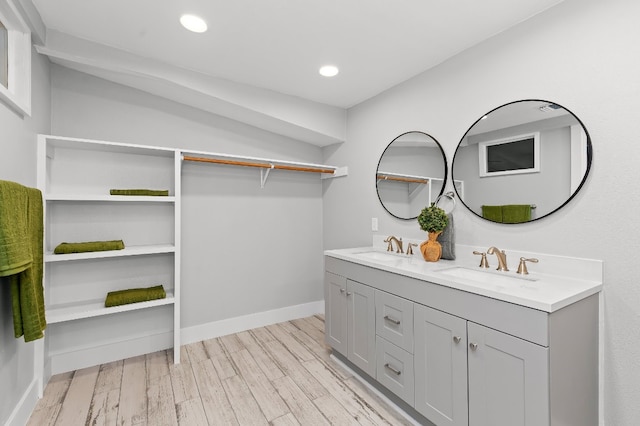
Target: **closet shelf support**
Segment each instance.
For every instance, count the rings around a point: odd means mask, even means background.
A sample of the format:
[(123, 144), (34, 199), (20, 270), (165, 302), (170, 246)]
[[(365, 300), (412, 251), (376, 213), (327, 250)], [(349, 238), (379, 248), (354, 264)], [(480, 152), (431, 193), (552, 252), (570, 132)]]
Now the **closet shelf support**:
[(261, 176), (261, 188), (264, 188), (265, 185), (270, 172), (274, 167), (273, 163), (272, 165), (271, 163), (271, 167), (267, 169), (262, 169), (260, 170)]

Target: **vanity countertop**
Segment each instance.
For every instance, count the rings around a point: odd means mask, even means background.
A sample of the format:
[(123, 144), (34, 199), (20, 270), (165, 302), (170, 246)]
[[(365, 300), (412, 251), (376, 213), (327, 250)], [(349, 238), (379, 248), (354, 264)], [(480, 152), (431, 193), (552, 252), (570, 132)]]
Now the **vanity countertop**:
[[(326, 250), (325, 255), (338, 259), (440, 285), (547, 312), (554, 312), (577, 301), (599, 292), (602, 288), (602, 280), (554, 274), (529, 271), (530, 275), (522, 276), (516, 274), (515, 268), (508, 272), (495, 271), (495, 269), (480, 269), (477, 262), (471, 262), (478, 259), (442, 260), (435, 262), (426, 262), (419, 256), (394, 255), (374, 247), (362, 247), (357, 248)], [(461, 268), (461, 274), (450, 274), (452, 268)], [(479, 275), (483, 279), (473, 279), (463, 275)], [(362, 253), (377, 253), (378, 255), (367, 256)], [(497, 277), (493, 281), (490, 277)]]

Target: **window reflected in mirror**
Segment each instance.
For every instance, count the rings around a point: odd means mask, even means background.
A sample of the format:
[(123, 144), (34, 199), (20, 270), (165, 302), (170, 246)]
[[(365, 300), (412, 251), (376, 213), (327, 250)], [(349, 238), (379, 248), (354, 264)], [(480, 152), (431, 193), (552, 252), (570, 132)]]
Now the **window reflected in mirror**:
[(423, 208), (431, 204), (442, 193), (445, 186), (447, 174), (447, 166), (445, 156), (441, 146), (434, 138), (423, 132), (413, 131), (402, 134), (389, 143), (379, 161), (376, 176), (376, 185), (378, 196), (383, 207), (392, 215), (401, 219), (415, 219)]
[(458, 193), (459, 198), (467, 208), (480, 217), (497, 223), (524, 223), (544, 217), (558, 210), (572, 199), (585, 182), (591, 165), (591, 142), (587, 130), (579, 119), (567, 109), (555, 103), (542, 100), (525, 100), (506, 104), (484, 115), (471, 126), (458, 145), (452, 164), (452, 178), (464, 185), (464, 193)]

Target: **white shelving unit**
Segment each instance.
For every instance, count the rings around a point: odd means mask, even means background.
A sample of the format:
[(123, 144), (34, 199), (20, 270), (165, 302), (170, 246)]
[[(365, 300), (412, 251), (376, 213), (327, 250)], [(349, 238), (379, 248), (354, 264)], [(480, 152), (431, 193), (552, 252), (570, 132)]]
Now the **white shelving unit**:
[[(273, 169), (318, 173), (323, 178), (347, 176), (348, 168), (300, 162), (140, 145), (47, 135), (38, 135), (37, 186), (43, 193), (45, 213), (44, 260), (45, 307), (48, 326), (43, 341), (37, 343), (41, 359), (36, 362), (41, 389), (51, 375), (173, 347), (174, 363), (180, 363), (180, 305), (181, 177), (183, 160), (261, 168), (260, 182), (263, 187)], [(164, 299), (106, 308), (103, 303), (109, 291), (163, 284), (167, 295)], [(126, 244), (123, 250), (67, 254), (54, 254), (53, 249), (62, 242), (121, 240)], [(169, 189), (169, 196), (111, 196), (109, 189)]]
[[(42, 353), (44, 383), (53, 374), (163, 349), (173, 346), (175, 363), (180, 363), (180, 187), (181, 155), (174, 149), (43, 135), (38, 136), (38, 187), (42, 191), (45, 205), (44, 280), (47, 327)], [(105, 295), (110, 291), (158, 285), (164, 285), (167, 298), (112, 307), (104, 307)], [(125, 248), (121, 250), (66, 254), (53, 254), (54, 247), (62, 242), (117, 240), (124, 240)], [(128, 189), (134, 188), (169, 189), (169, 196), (113, 196), (108, 193), (111, 188)], [(146, 336), (143, 343), (135, 343), (142, 335)]]

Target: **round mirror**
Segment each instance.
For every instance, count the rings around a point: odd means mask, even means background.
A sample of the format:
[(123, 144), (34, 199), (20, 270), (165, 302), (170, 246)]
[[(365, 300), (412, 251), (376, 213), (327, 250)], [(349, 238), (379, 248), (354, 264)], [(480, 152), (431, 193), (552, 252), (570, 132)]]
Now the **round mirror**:
[(592, 150), (590, 137), (582, 122), (570, 111), (555, 103), (542, 100), (524, 100), (507, 104), (490, 111), (475, 122), (466, 133), (457, 147), (452, 164), (452, 176), (458, 197), (469, 210), (481, 217), (497, 223), (522, 223), (545, 217), (559, 209), (571, 200), (584, 184), (591, 166)]
[(447, 167), (445, 155), (439, 143), (432, 137), (424, 132), (412, 131), (403, 134), (394, 139), (385, 149), (379, 161), (376, 176), (376, 185), (378, 196), (383, 207), (392, 215), (401, 219), (415, 219), (423, 208), (430, 205), (443, 191), (447, 176)]

